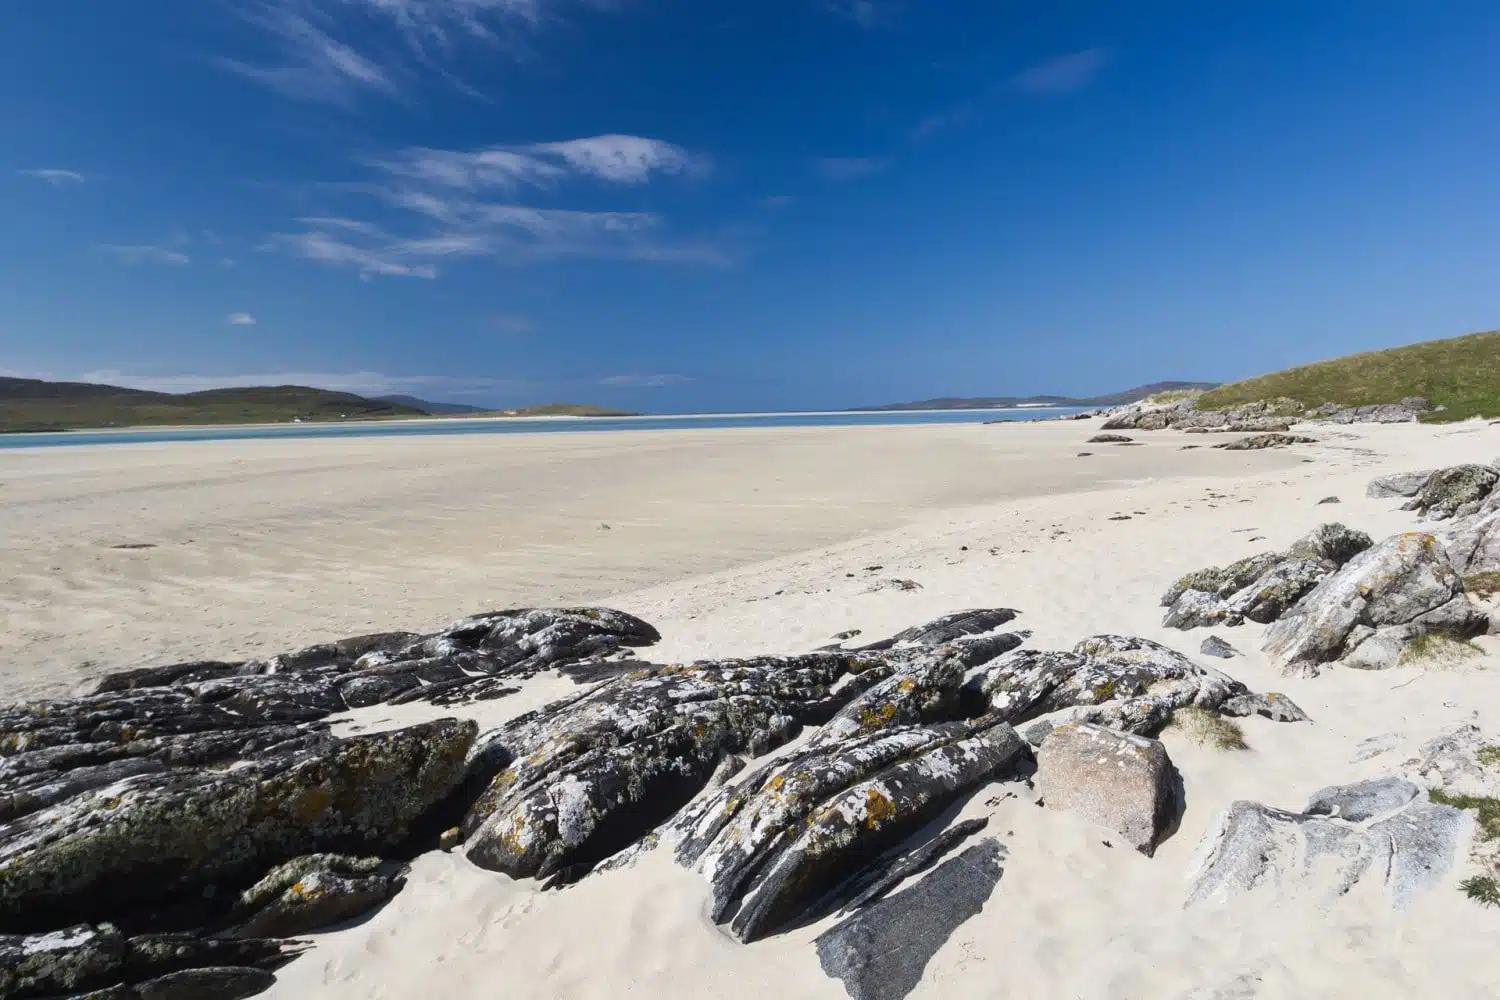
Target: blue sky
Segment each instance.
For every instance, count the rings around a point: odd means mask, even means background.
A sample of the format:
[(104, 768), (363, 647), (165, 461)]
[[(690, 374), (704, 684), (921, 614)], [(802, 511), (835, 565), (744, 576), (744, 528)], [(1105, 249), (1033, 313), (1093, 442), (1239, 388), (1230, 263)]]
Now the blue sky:
[(59, 0), (14, 6), (0, 40), (0, 372), (171, 389), (284, 381), (493, 404), (582, 399), (652, 411), (843, 407), (951, 394), (1096, 393), (1160, 379), (1232, 379), (1324, 356), (1500, 326), (1499, 6), (1488, 0), (1032, 3), (888, 0), (172, 0), (128, 4)]

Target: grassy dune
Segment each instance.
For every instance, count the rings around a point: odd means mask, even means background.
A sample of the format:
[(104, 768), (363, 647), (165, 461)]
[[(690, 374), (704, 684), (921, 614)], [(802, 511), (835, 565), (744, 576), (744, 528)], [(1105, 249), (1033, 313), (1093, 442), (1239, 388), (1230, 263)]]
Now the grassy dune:
[(1221, 409), (1252, 401), (1289, 397), (1311, 408), (1329, 402), (1349, 406), (1399, 402), (1402, 397), (1423, 396), (1444, 409), (1427, 417), (1431, 421), (1453, 421), (1475, 416), (1500, 417), (1500, 330), (1354, 355), (1298, 367), (1226, 385), (1202, 395), (1198, 404), (1199, 409)]

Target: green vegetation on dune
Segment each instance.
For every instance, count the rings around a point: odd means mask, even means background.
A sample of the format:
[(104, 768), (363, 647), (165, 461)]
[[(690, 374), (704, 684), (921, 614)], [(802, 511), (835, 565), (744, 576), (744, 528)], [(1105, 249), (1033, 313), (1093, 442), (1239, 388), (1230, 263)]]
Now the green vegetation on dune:
[(152, 425), (169, 425), (307, 422), (427, 416), (420, 409), (352, 394), (299, 386), (232, 388), (180, 394), (154, 392), (86, 383), (62, 383), (28, 379), (0, 378), (0, 432), (50, 431)]
[(1500, 416), (1500, 330), (1359, 354), (1297, 367), (1220, 387), (1204, 394), (1198, 401), (1198, 409), (1222, 409), (1246, 403), (1283, 397), (1296, 400), (1310, 408), (1329, 403), (1350, 406), (1395, 403), (1406, 397), (1420, 396), (1443, 408), (1424, 419), (1435, 422), (1460, 420), (1475, 416)]
[(558, 402), (500, 411), (506, 416), (565, 416), (610, 417), (639, 416), (639, 413), (590, 404), (584, 404)]

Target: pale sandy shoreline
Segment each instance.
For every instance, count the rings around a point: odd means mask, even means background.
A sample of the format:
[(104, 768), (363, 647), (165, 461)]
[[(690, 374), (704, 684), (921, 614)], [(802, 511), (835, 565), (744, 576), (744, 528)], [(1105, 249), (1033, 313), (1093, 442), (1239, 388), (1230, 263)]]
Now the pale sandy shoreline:
[[(960, 607), (1014, 606), (1037, 648), (1066, 648), (1099, 631), (1146, 636), (1193, 655), (1206, 631), (1163, 630), (1158, 595), (1181, 572), (1286, 545), (1321, 522), (1336, 519), (1379, 538), (1418, 526), (1396, 501), (1365, 499), (1364, 484), (1376, 474), (1493, 458), (1500, 450), (1500, 429), (1479, 425), (1312, 428), (1318, 443), (1270, 453), (1215, 452), (1216, 435), (1137, 432), (1140, 448), (1084, 444), (1099, 422), (1075, 423), (608, 433), (507, 438), (214, 443), (0, 455), (0, 680), (8, 697), (62, 690), (105, 668), (173, 659), (253, 655), (374, 628), (426, 628), (485, 607), (599, 601), (644, 616), (662, 631), (663, 643), (642, 655), (661, 660), (807, 650), (850, 628), (874, 638)], [(938, 952), (913, 997), (1062, 997), (1092, 1000), (1232, 1000), (1279, 997), (1492, 997), (1500, 969), (1493, 952), (1495, 919), (1445, 883), (1403, 915), (1360, 892), (1327, 906), (1296, 898), (1185, 912), (1182, 897), (1194, 847), (1216, 813), (1238, 797), (1298, 810), (1315, 788), (1385, 773), (1416, 743), (1461, 720), (1500, 729), (1500, 645), (1481, 638), (1486, 657), (1458, 671), (1329, 671), (1319, 678), (1282, 678), (1258, 651), (1261, 625), (1216, 631), (1247, 655), (1218, 665), (1256, 690), (1284, 690), (1313, 717), (1306, 725), (1245, 720), (1249, 752), (1215, 752), (1163, 735), (1186, 786), (1182, 828), (1150, 858), (1105, 845), (1106, 835), (1011, 783), (981, 790), (967, 805), (1010, 850), (996, 895)], [(821, 923), (744, 947), (706, 920), (704, 881), (658, 854), (555, 894), (475, 868), (458, 853), (420, 857), (404, 892), (366, 923), (318, 936), (316, 948), (281, 971), (272, 997), (578, 997), (843, 997), (811, 948)], [(527, 692), (485, 708), (487, 723), (529, 709), (570, 684), (540, 677)], [(1358, 742), (1399, 732), (1398, 750), (1355, 763)], [(369, 710), (360, 726), (399, 724), (430, 708)], [(915, 580), (922, 589), (871, 591), (875, 579)], [(109, 549), (136, 540), (156, 549)]]

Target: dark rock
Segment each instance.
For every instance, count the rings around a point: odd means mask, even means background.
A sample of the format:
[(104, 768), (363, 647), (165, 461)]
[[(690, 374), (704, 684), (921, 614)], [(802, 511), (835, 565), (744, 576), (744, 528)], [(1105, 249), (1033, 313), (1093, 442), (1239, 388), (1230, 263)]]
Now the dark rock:
[(403, 870), (378, 858), (356, 858), (332, 853), (300, 857), (278, 866), (240, 896), (231, 919), (237, 922), (231, 933), (235, 937), (292, 937), (369, 913), (390, 899), (404, 884)]
[(902, 1000), (918, 985), (928, 962), (962, 923), (982, 910), (1001, 877), (1004, 850), (997, 840), (988, 839), (944, 863), (917, 884), (860, 911), (819, 936), (816, 943), (822, 969), (831, 977), (840, 979), (853, 1000)]
[(1488, 465), (1463, 465), (1437, 470), (1425, 480), (1421, 487), (1401, 509), (1418, 512), (1423, 517), (1433, 520), (1461, 517), (1477, 512), (1482, 502), (1491, 494), (1500, 478), (1500, 471)]
[(216, 967), (190, 969), (138, 983), (118, 986), (88, 995), (87, 1000), (241, 1000), (264, 991), (274, 984), (275, 978), (270, 972), (250, 967)]
[(929, 840), (905, 852), (881, 857), (863, 872), (850, 878), (845, 886), (841, 887), (839, 899), (848, 898), (840, 906), (841, 915), (859, 909), (885, 896), (904, 881), (926, 871), (955, 846), (987, 826), (989, 818), (979, 817), (954, 823)]
[(1316, 439), (1307, 436), (1273, 432), (1260, 434), (1213, 446), (1219, 449), (1233, 451), (1256, 450), (1285, 447), (1297, 444), (1316, 443)]
[(458, 786), (477, 727), (470, 721), (442, 720), (396, 731), (333, 741), (317, 751), (265, 755), (231, 770), (185, 769), (130, 777), (106, 787), (88, 791), (17, 820), (0, 831), (0, 929), (55, 926), (127, 915), (133, 910), (202, 895), (203, 887), (223, 882), (249, 884), (272, 863), (329, 848), (369, 853), (400, 846), (427, 812)]
[(1318, 501), (1318, 505), (1337, 504), (1341, 503), (1340, 497), (1335, 496), (1326, 496)]
[(953, 613), (905, 630), (887, 639), (860, 647), (859, 650), (882, 650), (910, 646), (938, 646), (965, 637), (991, 633), (1014, 619), (1020, 612), (1009, 608), (973, 609)]
[(1118, 444), (1129, 443), (1133, 440), (1129, 437), (1124, 435), (1108, 433), (1102, 433), (1088, 439), (1087, 443), (1091, 444), (1106, 443), (1114, 443)]
[(1272, 692), (1261, 694), (1246, 694), (1238, 695), (1227, 700), (1218, 708), (1222, 715), (1236, 717), (1244, 717), (1257, 714), (1276, 722), (1294, 722), (1309, 721), (1310, 717), (1298, 706), (1284, 695)]
[(1216, 636), (1209, 636), (1202, 641), (1199, 651), (1204, 655), (1227, 659), (1239, 655), (1237, 650), (1231, 644)]

